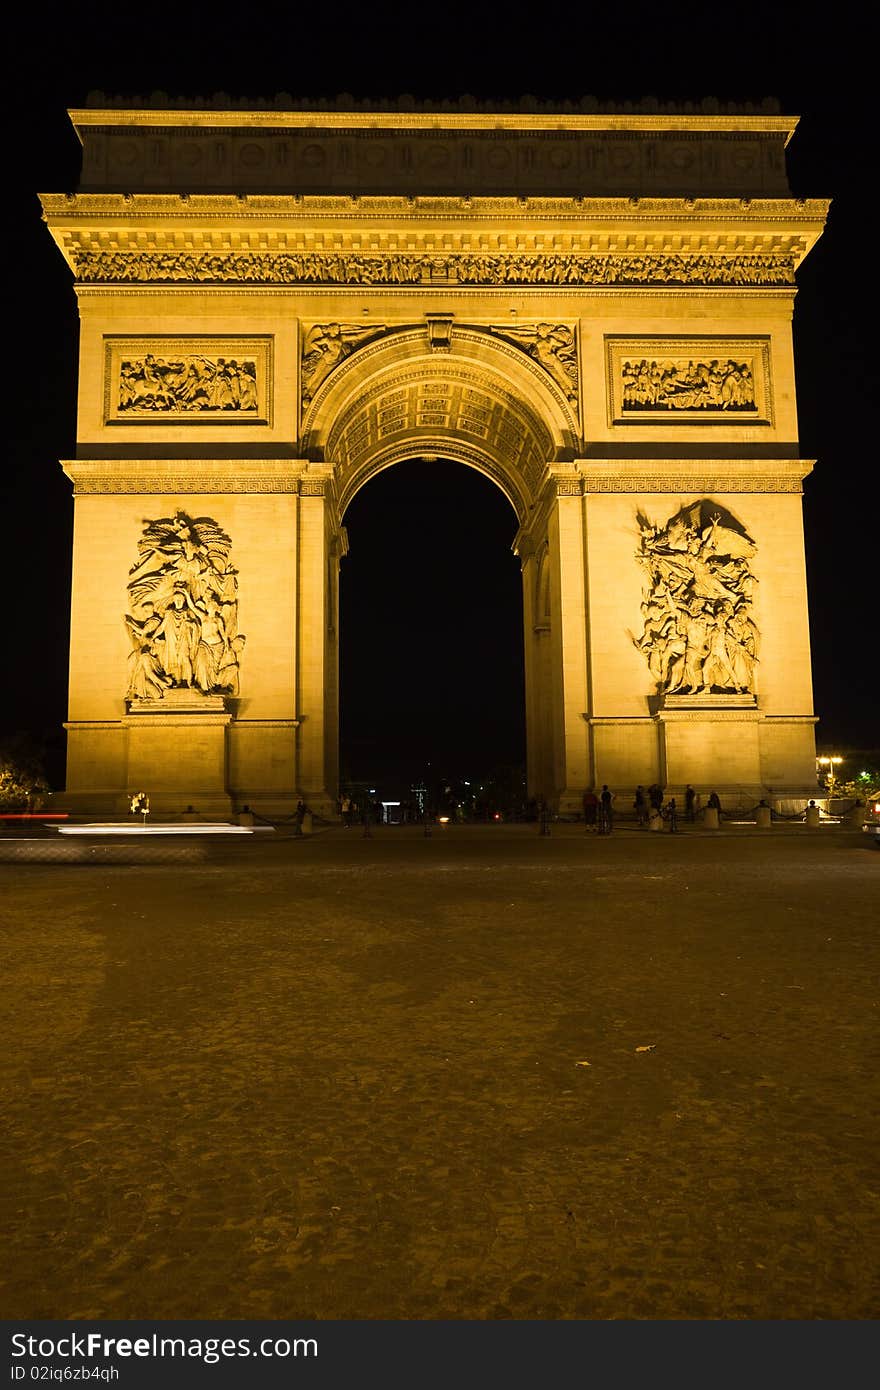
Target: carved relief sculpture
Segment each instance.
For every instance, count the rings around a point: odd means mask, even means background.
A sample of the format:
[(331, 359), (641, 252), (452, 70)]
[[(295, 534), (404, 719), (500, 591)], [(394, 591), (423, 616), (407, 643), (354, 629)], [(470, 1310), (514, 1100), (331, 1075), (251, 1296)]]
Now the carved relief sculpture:
[(272, 343), (270, 338), (127, 338), (108, 336), (105, 340), (105, 418), (107, 423), (150, 424), (181, 422), (261, 425), (269, 423), (272, 364)]
[(443, 257), (414, 253), (362, 254), (307, 252), (276, 253), (254, 252), (96, 251), (77, 249), (73, 254), (78, 279), (85, 282), (238, 282), (300, 284), (480, 284), (604, 285), (621, 284), (742, 285), (793, 285), (796, 264), (791, 254), (762, 253), (753, 255), (671, 254), (452, 253)]
[(665, 359), (660, 361), (644, 359), (624, 360), (621, 367), (622, 401), (625, 409), (631, 411), (738, 411), (755, 409), (754, 377), (750, 361)]
[(578, 370), (574, 331), (566, 325), (543, 322), (533, 326), (519, 325), (515, 328), (507, 325), (491, 328), (493, 332), (522, 347), (545, 368), (570, 401), (577, 403), (578, 393)]
[(703, 338), (699, 339), (630, 339), (611, 337), (606, 340), (609, 413), (609, 423), (672, 423), (693, 420), (738, 421), (769, 424), (772, 417), (768, 339)]
[(149, 353), (141, 359), (123, 358), (120, 363), (117, 410), (121, 414), (142, 411), (236, 411), (257, 413), (256, 366), (254, 360), (214, 359), (196, 355), (170, 360)]
[(138, 545), (139, 559), (131, 568), (128, 585), (130, 611), (124, 619), (132, 645), (127, 700), (161, 700), (170, 689), (191, 689), (206, 695), (239, 693), (239, 660), (246, 638), (237, 631), (237, 572), (230, 563), (230, 539), (211, 517), (192, 518), (180, 511), (172, 517), (146, 522)]
[(749, 563), (756, 546), (736, 520), (706, 499), (682, 508), (662, 527), (653, 526), (641, 513), (638, 517), (641, 537), (636, 557), (646, 573), (648, 584), (642, 606), (643, 634), (632, 640), (647, 659), (658, 693), (668, 695), (753, 694), (758, 632), (751, 615), (754, 580)]
[(308, 404), (335, 367), (360, 346), (385, 332), (386, 325), (373, 325), (329, 323), (313, 325), (305, 335), (302, 354), (302, 399), (304, 407)]

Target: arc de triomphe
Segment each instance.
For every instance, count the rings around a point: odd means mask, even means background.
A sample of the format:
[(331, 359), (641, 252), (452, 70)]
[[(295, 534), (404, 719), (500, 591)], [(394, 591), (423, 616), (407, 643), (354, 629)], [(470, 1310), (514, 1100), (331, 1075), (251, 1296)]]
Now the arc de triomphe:
[(828, 202), (791, 198), (783, 154), (797, 119), (765, 112), (691, 115), (160, 109), (74, 110), (70, 115), (84, 146), (79, 192), (43, 196), (45, 221), (75, 276), (81, 322), (77, 457), (62, 464), (75, 489), (67, 805), (92, 811), (123, 810), (132, 791), (148, 790), (156, 809), (283, 811), (301, 793), (314, 808), (330, 809), (338, 792), (337, 572), (346, 548), (344, 509), (371, 475), (406, 458), (438, 456), (473, 466), (495, 481), (516, 509), (523, 580), (529, 788), (564, 812), (579, 808), (586, 786), (695, 785), (783, 802), (816, 784), (801, 492), (812, 463), (799, 458), (792, 339), (796, 269), (823, 230)]

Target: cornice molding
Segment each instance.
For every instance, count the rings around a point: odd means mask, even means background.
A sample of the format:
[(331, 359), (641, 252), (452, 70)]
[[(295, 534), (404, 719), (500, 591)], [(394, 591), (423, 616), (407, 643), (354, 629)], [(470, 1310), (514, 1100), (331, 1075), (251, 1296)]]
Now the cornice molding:
[(61, 460), (61, 467), (74, 486), (74, 495), (107, 494), (142, 494), (146, 495), (236, 493), (282, 493), (295, 494), (306, 491), (306, 485), (316, 481), (306, 461), (252, 460)]
[[(77, 299), (142, 298), (176, 296), (196, 296), (201, 300), (247, 296), (251, 298), (292, 298), (301, 304), (305, 295), (318, 300), (327, 298), (339, 304), (340, 286), (323, 284), (296, 285), (216, 284), (176, 282), (167, 284), (141, 282), (129, 284), (114, 282), (91, 284), (80, 282), (74, 286)], [(594, 296), (606, 300), (610, 297), (628, 301), (641, 298), (694, 300), (727, 298), (739, 301), (756, 300), (765, 304), (772, 299), (781, 300), (790, 307), (797, 291), (796, 285), (751, 287), (747, 286), (683, 286), (651, 285), (612, 285), (560, 286), (556, 296), (568, 290), (578, 306)], [(548, 290), (546, 286), (519, 284), (513, 287), (501, 284), (481, 286), (443, 285), (442, 296), (444, 303), (460, 301), (471, 305), (475, 295), (494, 297), (508, 305), (514, 288), (517, 300), (545, 302)], [(423, 304), (425, 289), (422, 285), (405, 286), (379, 284), (346, 287), (360, 302), (372, 292), (386, 299), (398, 299)]]
[(197, 128), (204, 130), (225, 129), (346, 130), (369, 129), (403, 132), (415, 130), (458, 131), (685, 132), (731, 132), (761, 134), (785, 134), (787, 143), (799, 123), (799, 117), (765, 113), (672, 114), (626, 113), (413, 111), (226, 109), (200, 110), (120, 107), (110, 108), (72, 108), (67, 112), (75, 129), (126, 127)]
[(689, 495), (699, 492), (710, 493), (801, 494), (803, 481), (813, 469), (815, 460), (671, 459), (659, 460), (575, 460), (572, 466), (576, 480), (567, 471), (556, 476), (557, 495), (583, 495), (611, 493), (667, 493)]
[(832, 201), (827, 199), (685, 196), (677, 197), (625, 196), (497, 195), (355, 194), (165, 193), (70, 192), (39, 195), (46, 214), (99, 218), (112, 217), (164, 219), (172, 216), (186, 222), (222, 216), (229, 222), (261, 220), (364, 219), (406, 221), (446, 217), (469, 221), (496, 220), (499, 213), (531, 223), (537, 217), (560, 218), (592, 226), (599, 220), (635, 222), (674, 219), (688, 225), (711, 219), (747, 225), (766, 221), (791, 223), (824, 221)]
[[(43, 194), (44, 219), (71, 268), (84, 279), (116, 282), (165, 280), (200, 284), (239, 278), (246, 282), (370, 283), (378, 279), (390, 285), (439, 279), (464, 283), (508, 277), (507, 269), (480, 273), (479, 263), (515, 258), (519, 266), (530, 257), (546, 269), (534, 272), (542, 284), (554, 289), (572, 272), (572, 258), (584, 258), (585, 268), (580, 278), (603, 284), (607, 270), (595, 273), (602, 259), (722, 258), (725, 270), (712, 274), (712, 282), (781, 283), (779, 273), (756, 274), (759, 267), (748, 258), (788, 258), (792, 265), (769, 267), (783, 273), (785, 284), (821, 235), (830, 205), (828, 200), (738, 198), (385, 197), (271, 195)], [(451, 275), (415, 262), (445, 256), (462, 258)], [(325, 258), (354, 258), (351, 269), (328, 263)], [(658, 283), (682, 277), (659, 274)], [(277, 258), (303, 258), (301, 266)]]

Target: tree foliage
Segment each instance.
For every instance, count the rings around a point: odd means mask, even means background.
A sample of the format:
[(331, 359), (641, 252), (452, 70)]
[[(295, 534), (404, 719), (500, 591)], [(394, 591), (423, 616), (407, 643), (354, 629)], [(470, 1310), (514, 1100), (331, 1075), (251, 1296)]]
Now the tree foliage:
[(19, 733), (0, 738), (0, 811), (26, 810), (41, 802), (49, 787), (45, 772), (43, 751), (30, 735)]

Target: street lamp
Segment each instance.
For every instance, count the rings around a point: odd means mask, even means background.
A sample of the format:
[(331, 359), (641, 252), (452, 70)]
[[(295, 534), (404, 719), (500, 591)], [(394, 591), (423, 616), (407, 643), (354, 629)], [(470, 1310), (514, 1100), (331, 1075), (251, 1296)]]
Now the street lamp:
[(843, 757), (836, 755), (817, 756), (817, 766), (826, 771), (827, 777), (827, 787), (829, 800), (833, 797), (833, 793), (835, 777), (835, 766), (843, 762)]

